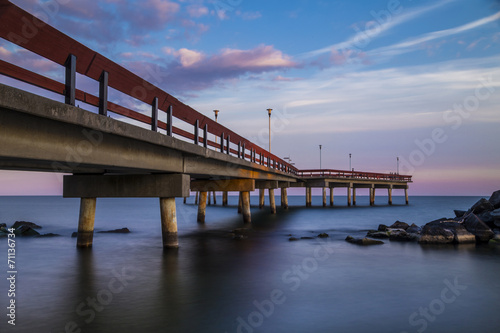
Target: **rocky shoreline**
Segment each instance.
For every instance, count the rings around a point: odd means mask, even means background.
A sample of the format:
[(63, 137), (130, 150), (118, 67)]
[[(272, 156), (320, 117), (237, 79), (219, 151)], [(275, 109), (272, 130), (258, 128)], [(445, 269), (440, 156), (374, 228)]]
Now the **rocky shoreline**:
[(493, 193), (489, 199), (482, 198), (477, 202), (467, 211), (459, 210), (454, 210), (455, 217), (451, 218), (441, 218), (427, 223), (422, 227), (404, 222), (398, 221), (389, 226), (383, 225), (379, 225), (377, 230), (369, 230), (365, 238), (356, 238), (348, 236), (345, 241), (361, 245), (371, 245), (384, 244), (378, 239), (387, 239), (391, 241), (416, 242), (423, 244), (455, 244), (478, 243), (488, 243), (500, 245), (500, 190)]

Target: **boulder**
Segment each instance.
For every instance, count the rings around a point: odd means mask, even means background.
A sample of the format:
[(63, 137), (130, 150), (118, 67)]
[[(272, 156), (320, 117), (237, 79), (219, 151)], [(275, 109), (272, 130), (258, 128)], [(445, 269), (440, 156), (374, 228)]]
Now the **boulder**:
[(493, 227), (500, 227), (500, 209), (495, 209), (494, 211), (490, 212), (490, 214), (493, 219)]
[(330, 236), (326, 233), (322, 233), (317, 236), (317, 237), (322, 238), (326, 238)]
[(295, 237), (291, 237), (287, 240), (292, 241), (298, 241), (299, 239)]
[(0, 223), (0, 228), (6, 228), (7, 227), (6, 223)]
[(14, 234), (17, 236), (36, 236), (40, 235), (36, 230), (31, 227), (27, 225), (20, 225), (14, 232)]
[(478, 201), (470, 208), (469, 213), (472, 213), (478, 215), (484, 212), (486, 212), (494, 210), (495, 208), (491, 203), (490, 201), (484, 198), (482, 198)]
[(32, 222), (22, 221), (17, 221), (13, 224), (12, 228), (16, 229), (20, 227), (21, 226), (26, 226), (30, 227), (34, 229), (41, 229), (42, 227)]
[(491, 195), (491, 196), (488, 201), (493, 205), (495, 209), (496, 209), (500, 208), (500, 190), (496, 191)]
[(464, 219), (464, 225), (468, 232), (472, 233), (476, 236), (476, 240), (480, 242), (487, 242), (494, 236), (494, 232), (482, 221), (480, 219), (476, 214), (470, 213)]
[(77, 232), (73, 232), (71, 236), (72, 238), (76, 238), (78, 234)]
[(354, 244), (361, 245), (377, 245), (384, 244), (384, 242), (382, 241), (366, 238), (354, 238), (351, 236), (347, 236), (346, 241)]
[(367, 234), (366, 237), (376, 238), (380, 239), (389, 238), (389, 236), (388, 232), (386, 232), (370, 230)]
[(449, 244), (454, 242), (454, 233), (450, 230), (442, 226), (441, 223), (444, 220), (442, 219), (430, 222), (423, 226), (420, 239), (419, 238), (419, 243), (424, 244)]
[(489, 243), (495, 245), (500, 245), (500, 234), (496, 234), (493, 238), (489, 240)]
[(39, 238), (43, 238), (58, 237), (62, 235), (51, 233), (46, 233), (48, 234), (43, 234), (35, 236), (35, 237)]
[(387, 231), (388, 226), (387, 228), (387, 226), (383, 224), (379, 224), (378, 229), (378, 231)]
[(455, 216), (458, 218), (460, 218), (464, 216), (467, 212), (468, 211), (460, 210), (454, 210)]
[(418, 241), (419, 237), (419, 235), (414, 233), (408, 233), (407, 231), (400, 229), (394, 229), (396, 230), (392, 230), (389, 234), (389, 239), (392, 241)]
[(406, 232), (409, 233), (419, 234), (421, 232), (421, 228), (415, 224), (413, 223), (410, 227), (406, 229)]
[(122, 229), (117, 229), (105, 231), (100, 231), (97, 233), (130, 233), (130, 230), (127, 228), (120, 228)]
[(409, 224), (399, 221), (397, 221), (390, 226), (387, 228), (396, 229), (401, 229), (406, 230), (409, 226)]

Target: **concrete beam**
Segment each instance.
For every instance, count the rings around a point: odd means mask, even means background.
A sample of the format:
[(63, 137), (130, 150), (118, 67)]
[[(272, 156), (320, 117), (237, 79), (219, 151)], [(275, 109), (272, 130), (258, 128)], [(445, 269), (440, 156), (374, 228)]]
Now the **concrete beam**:
[(189, 175), (179, 174), (154, 174), (150, 175), (72, 175), (64, 176), (63, 187), (63, 197), (70, 198), (80, 198), (91, 197), (95, 198), (108, 197), (160, 197), (164, 198), (185, 197), (189, 195), (189, 185), (190, 179)]
[(255, 188), (258, 189), (275, 189), (279, 187), (279, 182), (277, 181), (263, 181), (259, 180), (255, 182)]
[(290, 187), (290, 182), (280, 181), (278, 183), (278, 188), (283, 188), (281, 189), (285, 188), (285, 189)]
[(240, 192), (245, 191), (252, 191), (256, 188), (255, 184), (255, 180), (251, 179), (221, 179), (217, 180), (198, 180), (192, 181), (190, 186), (192, 191), (198, 191), (202, 192), (207, 191), (236, 191)]

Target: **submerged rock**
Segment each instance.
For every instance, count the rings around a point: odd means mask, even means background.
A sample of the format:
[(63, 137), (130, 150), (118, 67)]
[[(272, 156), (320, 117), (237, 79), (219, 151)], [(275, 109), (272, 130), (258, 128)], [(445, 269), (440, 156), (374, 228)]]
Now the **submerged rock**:
[(382, 241), (366, 238), (355, 238), (351, 236), (347, 236), (346, 241), (354, 244), (361, 245), (377, 245), (384, 244), (384, 242)]
[(43, 238), (58, 237), (62, 235), (52, 233), (49, 233), (45, 234), (41, 234), (34, 237), (41, 238)]
[(6, 228), (7, 227), (6, 223), (0, 223), (0, 230), (2, 228)]
[(419, 235), (415, 233), (409, 233), (406, 231), (402, 229), (395, 229), (389, 232), (389, 239), (392, 241), (418, 241), (420, 235)]
[(388, 227), (387, 226), (383, 224), (379, 224), (378, 229), (378, 231), (387, 231)]
[(480, 242), (487, 242), (494, 237), (494, 232), (476, 215), (470, 212), (464, 219), (464, 225), (467, 230), (468, 231), (476, 236), (476, 240)]
[(406, 230), (409, 226), (409, 224), (405, 222), (397, 221), (390, 226), (387, 228), (394, 229), (401, 229)]
[(406, 232), (409, 233), (419, 234), (421, 231), (421, 227), (420, 227), (413, 223), (410, 227), (406, 229)]
[(314, 239), (316, 238), (308, 236), (304, 236), (299, 239), (307, 240), (308, 239), (309, 240)]
[(16, 229), (20, 227), (21, 226), (26, 226), (30, 227), (34, 229), (41, 229), (42, 227), (32, 222), (22, 221), (17, 221), (13, 224), (12, 228)]
[(326, 233), (321, 233), (316, 237), (322, 238), (326, 238), (330, 236)]
[(130, 230), (127, 228), (120, 228), (122, 229), (117, 229), (105, 231), (100, 231), (97, 233), (130, 233)]
[(40, 235), (38, 232), (31, 227), (27, 225), (20, 225), (14, 232), (14, 234), (17, 236), (27, 237), (28, 236), (36, 236)]
[(72, 238), (76, 238), (78, 235), (78, 233), (77, 232), (73, 232), (71, 236)]
[(300, 239), (295, 237), (291, 237), (287, 240), (292, 241), (297, 241)]
[(366, 237), (376, 238), (380, 239), (389, 238), (389, 236), (388, 232), (380, 231), (371, 230), (367, 233)]
[(475, 243), (476, 239), (475, 236), (466, 229), (463, 223), (458, 222), (454, 220), (438, 220), (427, 223), (422, 229), (421, 237), (419, 242), (427, 244), (445, 244), (454, 243), (458, 244), (469, 243)]

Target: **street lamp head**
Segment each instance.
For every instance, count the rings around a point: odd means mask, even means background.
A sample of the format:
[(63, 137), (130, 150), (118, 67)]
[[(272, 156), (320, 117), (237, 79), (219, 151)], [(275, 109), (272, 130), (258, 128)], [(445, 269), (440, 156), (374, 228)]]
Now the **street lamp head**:
[(319, 145), (319, 149), (321, 150), (322, 149), (322, 145)]
[(219, 112), (219, 110), (213, 110), (213, 111), (215, 115), (215, 119), (217, 119)]
[(272, 109), (268, 108), (270, 109), (267, 109), (269, 117), (271, 117), (271, 115)]

